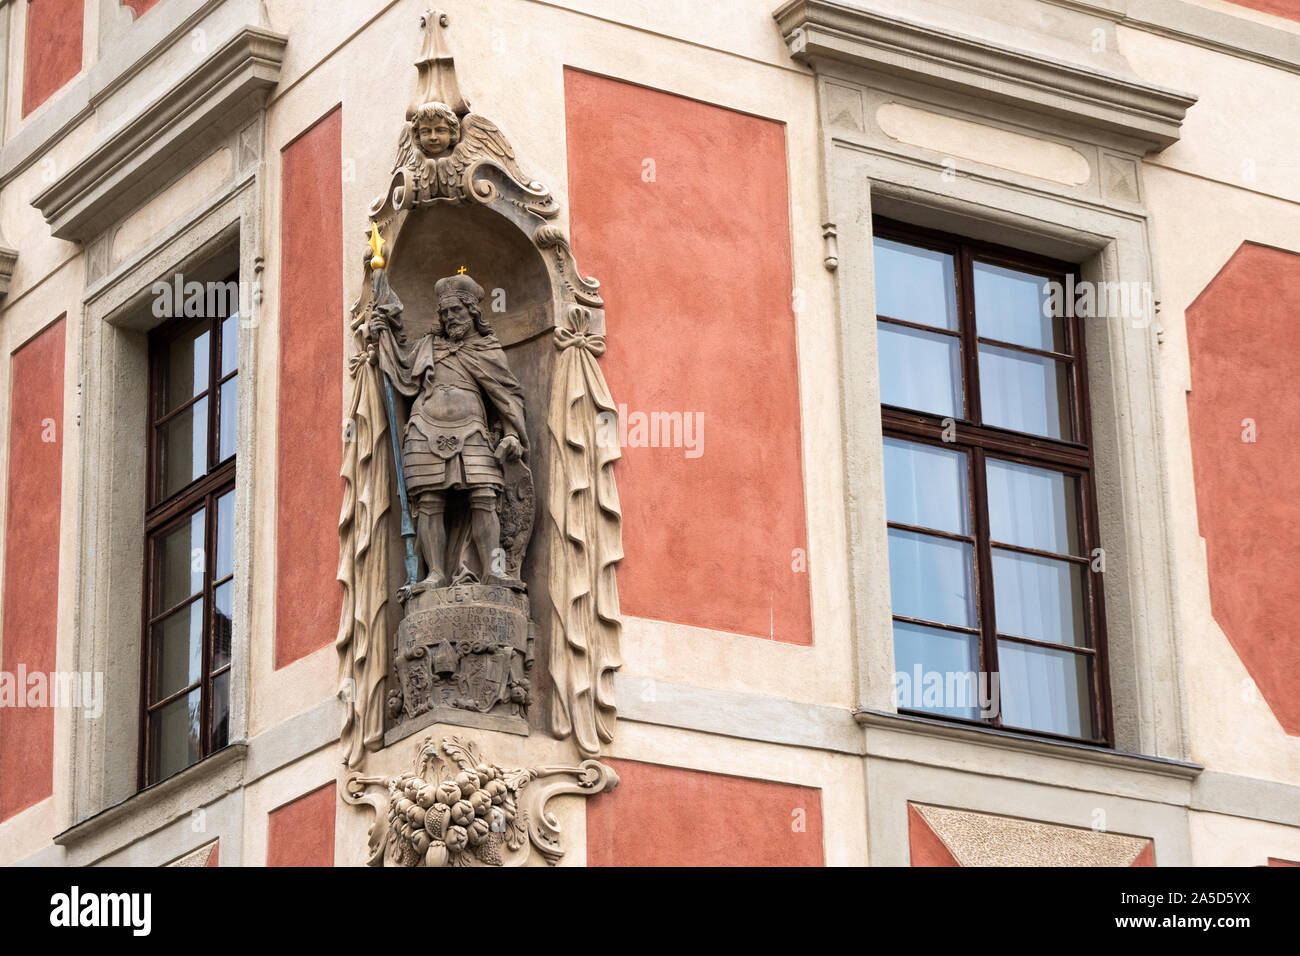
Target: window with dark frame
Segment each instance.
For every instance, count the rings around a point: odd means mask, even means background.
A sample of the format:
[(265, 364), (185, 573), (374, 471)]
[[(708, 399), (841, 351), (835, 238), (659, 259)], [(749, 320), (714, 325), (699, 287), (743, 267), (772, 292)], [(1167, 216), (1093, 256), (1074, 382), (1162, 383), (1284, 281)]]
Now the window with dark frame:
[(1104, 632), (1104, 617), (1083, 324), (1063, 300), (1068, 274), (1079, 279), (1074, 265), (879, 219), (875, 220), (874, 265), (896, 684), (898, 710), (1093, 743), (1112, 745)]
[(220, 284), (221, 290), (208, 296), (208, 316), (169, 320), (149, 336), (148, 463), (145, 558), (140, 786), (154, 784), (220, 749), (228, 743), (237, 410), (238, 276)]

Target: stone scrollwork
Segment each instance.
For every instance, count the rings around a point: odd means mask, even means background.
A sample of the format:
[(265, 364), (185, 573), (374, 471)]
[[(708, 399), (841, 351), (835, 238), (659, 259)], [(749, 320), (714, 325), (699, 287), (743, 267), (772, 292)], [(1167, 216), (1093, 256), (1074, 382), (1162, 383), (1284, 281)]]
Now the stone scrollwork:
[(389, 777), (367, 776), (353, 770), (342, 783), (341, 798), (349, 804), (370, 806), (376, 814), (369, 832), (369, 866), (517, 866), (525, 864), (535, 848), (548, 864), (555, 865), (564, 854), (559, 821), (545, 809), (550, 798), (563, 794), (589, 796), (614, 789), (619, 781), (613, 769), (592, 759), (577, 766), (510, 769), (486, 762), (473, 742), (446, 737), (439, 743), (431, 736), (422, 743), (411, 770)]

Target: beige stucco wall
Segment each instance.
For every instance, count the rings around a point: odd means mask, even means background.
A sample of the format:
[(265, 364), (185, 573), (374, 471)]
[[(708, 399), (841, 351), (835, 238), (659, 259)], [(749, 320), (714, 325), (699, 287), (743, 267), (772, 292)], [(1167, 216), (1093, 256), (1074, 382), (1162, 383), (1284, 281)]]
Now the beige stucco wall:
[(1300, 739), (1284, 733), (1213, 617), (1203, 540), (1198, 529), (1186, 397), (1191, 385), (1184, 311), (1246, 240), (1300, 253), (1300, 181), (1296, 149), (1300, 136), (1295, 124), (1273, 114), (1278, 105), (1300, 98), (1300, 77), (1133, 30), (1120, 33), (1121, 47), (1139, 75), (1195, 92), (1201, 100), (1189, 113), (1182, 141), (1145, 163), (1144, 182), (1156, 226), (1152, 234), (1160, 281), (1165, 431), (1169, 468), (1175, 557), (1193, 758), (1210, 768), (1288, 783), (1300, 782)]
[[(1175, 848), (1159, 860), (1250, 864), (1267, 855), (1299, 856), (1299, 827), (1167, 807), (1195, 800), (1192, 784), (1137, 785), (1141, 771), (1075, 769), (1066, 756), (993, 758), (957, 739), (869, 735), (849, 713), (862, 702), (853, 619), (838, 352), (836, 278), (823, 266), (826, 189), (815, 77), (792, 59), (771, 17), (772, 1), (582, 0), (558, 4), (507, 0), (446, 0), (463, 92), (508, 135), (526, 171), (547, 184), (567, 209), (563, 67), (576, 67), (784, 123), (788, 151), (793, 292), (805, 303), (796, 315), (814, 643), (801, 647), (645, 619), (625, 620), (621, 685), (625, 719), (609, 752), (614, 757), (819, 787), (828, 864), (906, 863), (900, 809), (909, 798), (945, 802), (1083, 827), (1097, 805), (1112, 808), (1127, 832), (1153, 836)], [(1106, 57), (1122, 57), (1141, 78), (1197, 94), (1178, 144), (1144, 162), (1142, 176), (1162, 308), (1160, 420), (1168, 463), (1168, 512), (1192, 759), (1210, 770), (1300, 786), (1300, 741), (1283, 734), (1261, 699), (1243, 699), (1246, 673), (1210, 615), (1204, 552), (1198, 532), (1186, 415), (1187, 351), (1182, 312), (1244, 238), (1300, 251), (1295, 131), (1278, 122), (1279, 106), (1300, 98), (1300, 75), (1121, 26)], [(261, 234), (247, 238), (265, 261), (262, 308), (247, 331), (260, 401), (239, 450), (260, 465), (243, 529), (252, 552), (246, 627), (251, 637), (248, 738), (269, 763), (237, 794), (240, 811), (220, 814), (223, 862), (259, 863), (265, 856), (268, 811), (335, 778), (340, 768), (329, 736), (338, 657), (330, 644), (281, 670), (274, 670), (275, 463), (280, 149), (336, 105), (343, 106), (344, 295), (336, 319), (347, 352), (344, 313), (360, 292), (358, 262), (370, 201), (387, 186), (403, 110), (414, 87), (415, 21), (426, 0), (366, 4), (269, 0), (264, 26), (290, 36), (279, 84), (268, 102), (259, 192), (265, 213)], [(0, 317), (0, 376), (7, 377), (8, 352), (63, 311), (69, 313), (64, 434), (76, 434), (78, 349), (86, 266), (81, 246), (53, 238), (31, 200), (99, 141), (93, 113), (0, 190), (0, 236), (21, 253)], [(50, 839), (71, 824), (69, 714), (56, 717), (55, 797), (0, 825), (0, 862), (64, 860)], [(1016, 155), (969, 157), (1015, 174), (1028, 190), (1036, 178), (1096, 190), (1076, 160), (1090, 145), (1046, 134), (1039, 141), (990, 126), (990, 139)], [(196, 191), (220, 188), (222, 160), (216, 152), (133, 219), (120, 255), (129, 258), (192, 211)], [(71, 660), (80, 465), (77, 440), (65, 445), (59, 667)], [(573, 760), (568, 743), (475, 731), (496, 763), (528, 766)], [(957, 121), (910, 117), (913, 146), (956, 153), (977, 134), (967, 111)], [(20, 118), (23, 37), (17, 18), (10, 28), (5, 136), (8, 141), (41, 114)], [(336, 861), (355, 865), (364, 859), (368, 814), (340, 804), (336, 820)], [(568, 839), (567, 864), (585, 859), (584, 802), (567, 798), (554, 804)], [(179, 48), (132, 82), (142, 89), (189, 68)], [(405, 770), (418, 737), (375, 756), (371, 773)], [(158, 862), (175, 857), (188, 837), (174, 826), (157, 843)], [(942, 22), (953, 6), (912, 0), (902, 6)], [(973, 31), (993, 30), (986, 4), (961, 21)], [(1242, 19), (1279, 26), (1275, 18), (1232, 7)], [(1068, 49), (1064, 38), (1044, 36), (1041, 52)], [(88, 5), (87, 37), (99, 36), (94, 3)], [(152, 851), (147, 840), (130, 860), (145, 863)], [(1253, 181), (1242, 181), (1243, 161), (1253, 160)], [(214, 836), (193, 831), (194, 847)], [(97, 61), (88, 39), (85, 64)]]

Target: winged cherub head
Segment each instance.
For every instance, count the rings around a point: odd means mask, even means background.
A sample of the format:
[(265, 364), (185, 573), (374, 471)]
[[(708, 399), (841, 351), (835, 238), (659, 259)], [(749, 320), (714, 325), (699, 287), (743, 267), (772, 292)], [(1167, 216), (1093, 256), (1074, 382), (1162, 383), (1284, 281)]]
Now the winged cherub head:
[(446, 104), (434, 101), (421, 104), (410, 122), (412, 141), (420, 152), (429, 160), (448, 154), (460, 139), (460, 122), (454, 110)]

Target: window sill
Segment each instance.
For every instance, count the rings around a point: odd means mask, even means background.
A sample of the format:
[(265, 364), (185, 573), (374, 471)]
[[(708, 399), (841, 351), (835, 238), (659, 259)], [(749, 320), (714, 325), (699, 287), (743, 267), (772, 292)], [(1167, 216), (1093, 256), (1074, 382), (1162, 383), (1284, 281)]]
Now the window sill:
[(1081, 742), (1075, 743), (989, 727), (978, 727), (933, 718), (864, 709), (854, 711), (854, 719), (868, 732), (867, 756), (891, 756), (894, 750), (887, 745), (873, 747), (872, 730), (888, 735), (928, 738), (935, 741), (968, 744), (984, 749), (1065, 760), (1075, 764), (1091, 764), (1108, 770), (1129, 771), (1166, 777), (1191, 782), (1205, 769), (1201, 765), (1174, 759), (1133, 753)]
[(239, 787), (243, 781), (249, 745), (239, 742), (230, 745), (190, 766), (75, 824), (54, 837), (53, 842), (72, 851), (81, 851), (90, 847), (93, 841), (101, 843), (89, 857), (96, 859), (208, 804)]

